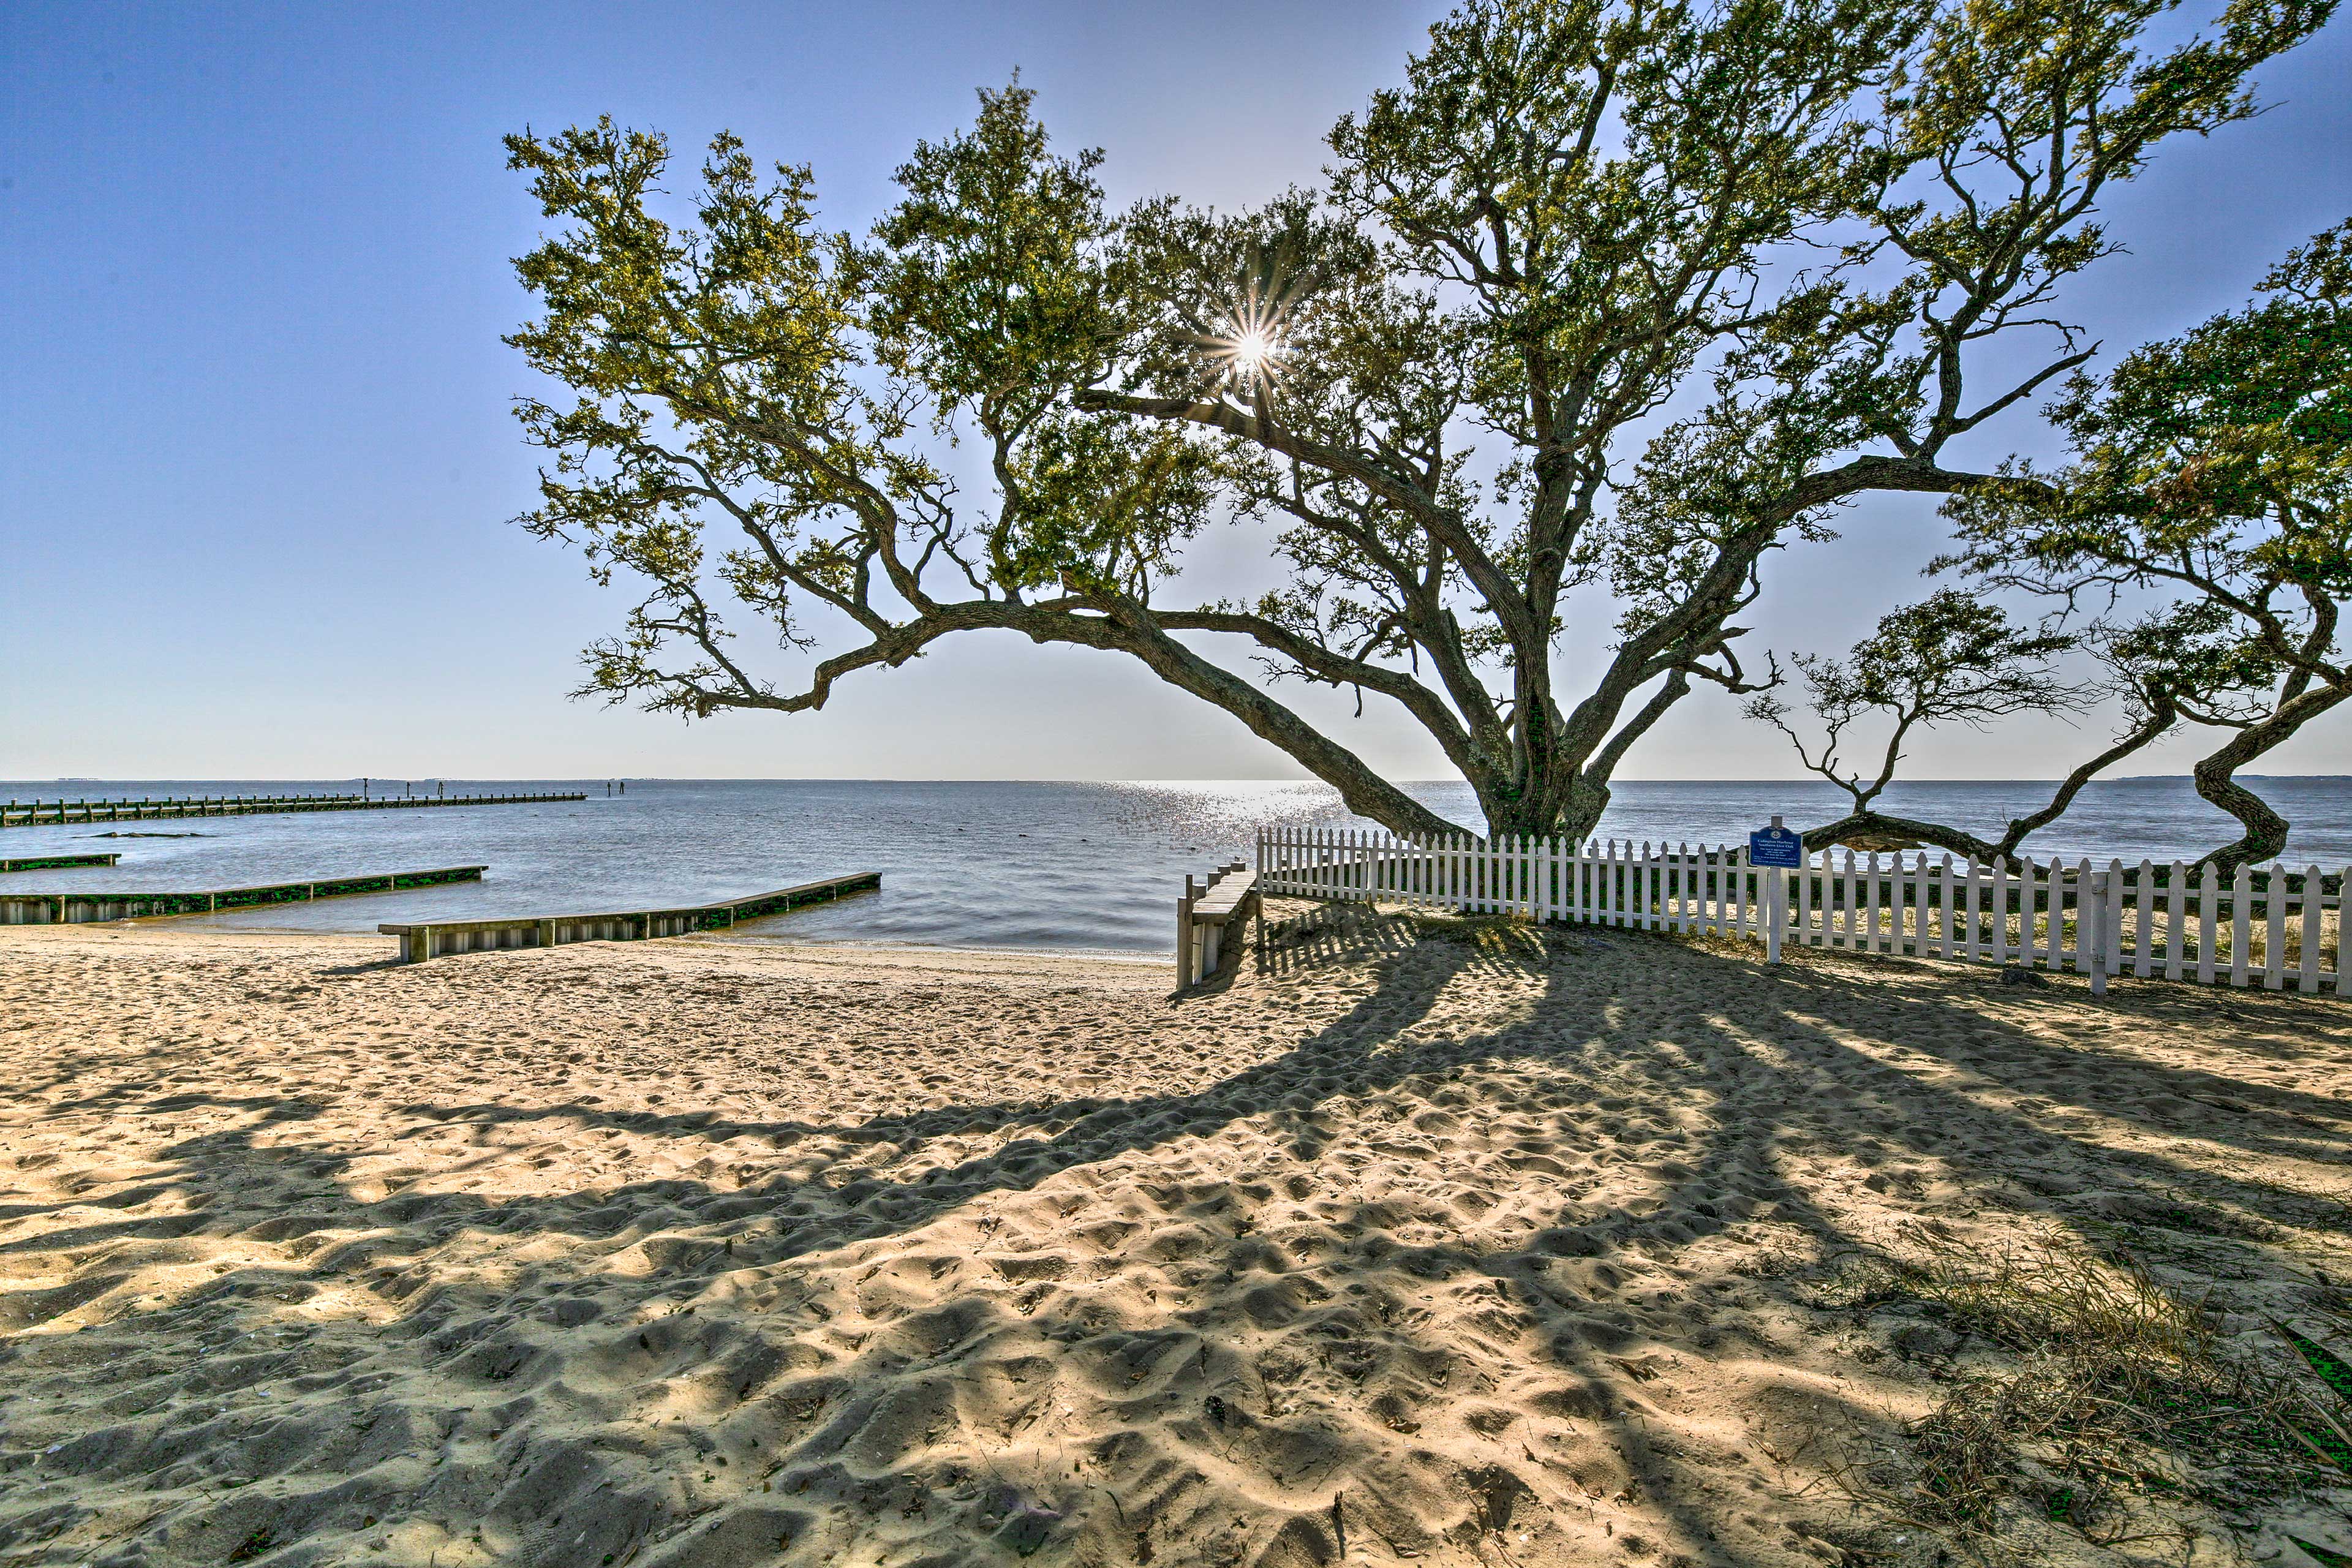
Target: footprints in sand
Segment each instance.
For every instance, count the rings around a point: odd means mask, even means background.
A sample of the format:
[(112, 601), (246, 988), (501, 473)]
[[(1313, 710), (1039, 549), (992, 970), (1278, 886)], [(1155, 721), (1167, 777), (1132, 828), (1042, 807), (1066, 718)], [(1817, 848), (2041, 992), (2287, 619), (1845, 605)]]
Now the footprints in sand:
[[(1836, 1511), (1806, 1434), (1876, 1432), (1915, 1394), (1893, 1355), (1866, 1375), (1837, 1350), (1852, 1330), (1791, 1296), (1780, 1265), (1916, 1222), (1985, 1237), (2053, 1205), (2110, 1223), (2256, 1226), (2243, 1186), (2163, 1202), (2067, 1128), (2087, 1111), (2188, 1167), (2199, 1152), (2162, 1124), (2216, 1087), (2159, 1041), (2105, 1037), (2098, 1057), (1990, 1003), (1973, 1013), (1800, 972), (1727, 992), (1706, 955), (1643, 943), (1489, 952), (1467, 942), (1328, 942), (1173, 1009), (1150, 971), (864, 968), (840, 956), (695, 946), (499, 955), (321, 979), (345, 954), (300, 939), (25, 941), (0, 982), (0, 1562), (629, 1564), (890, 1563), (1819, 1563)], [(2312, 1176), (2344, 1114), (2284, 1080), (2229, 1091), (2283, 1148), (2282, 1191)]]

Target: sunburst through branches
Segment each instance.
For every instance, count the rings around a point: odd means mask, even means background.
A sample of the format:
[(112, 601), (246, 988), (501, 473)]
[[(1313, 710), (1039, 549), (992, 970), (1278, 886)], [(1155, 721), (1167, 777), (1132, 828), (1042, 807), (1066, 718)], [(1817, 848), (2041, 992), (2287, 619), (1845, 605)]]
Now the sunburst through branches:
[(1267, 401), (1280, 384), (1292, 346), (1286, 333), (1292, 316), (1312, 286), (1307, 273), (1295, 264), (1293, 246), (1286, 242), (1271, 247), (1253, 243), (1236, 278), (1230, 307), (1213, 325), (1194, 327), (1203, 365), (1202, 386), (1254, 405)]

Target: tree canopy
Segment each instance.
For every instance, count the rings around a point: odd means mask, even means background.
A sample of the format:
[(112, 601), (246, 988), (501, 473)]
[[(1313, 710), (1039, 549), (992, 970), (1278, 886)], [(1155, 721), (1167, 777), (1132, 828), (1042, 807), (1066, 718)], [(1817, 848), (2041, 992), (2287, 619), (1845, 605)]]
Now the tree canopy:
[[(1350, 808), (1403, 832), (1449, 827), (1277, 695), (1285, 678), (1349, 689), (1402, 707), (1472, 784), (1493, 831), (1586, 833), (1625, 753), (1700, 681), (1750, 694), (1772, 681), (1737, 654), (1769, 552), (1877, 491), (1994, 498), (1969, 516), (1996, 554), (2030, 504), (2090, 481), (1947, 465), (1946, 450), (2089, 363), (2059, 303), (2071, 280), (2113, 251), (2097, 204), (2172, 134), (2208, 132), (2254, 112), (2249, 73), (2324, 25), (2333, 0), (2231, 0), (2202, 34), (2157, 47), (2155, 0), (1475, 0), (1436, 26), (1404, 81), (1335, 127), (1325, 181), (1238, 214), (1155, 199), (1114, 211), (1097, 181), (1101, 153), (1056, 152), (1021, 85), (983, 92), (971, 127), (913, 148), (895, 205), (862, 237), (824, 228), (806, 167), (761, 168), (732, 136), (712, 142), (689, 201), (671, 204), (667, 142), (607, 121), (507, 142), (554, 229), (517, 265), (541, 311), (508, 341), (571, 396), (519, 404), (528, 437), (550, 454), (529, 527), (643, 589), (621, 632), (590, 649), (587, 691), (688, 715), (818, 708), (859, 670), (904, 664), (954, 634), (992, 628), (1121, 655), (1234, 716), (1338, 789)], [(1178, 592), (1188, 545), (1222, 521), (1259, 529), (1284, 581), (1254, 602), (1198, 603)], [(1565, 617), (1601, 599), (1614, 642), (1590, 669), (1565, 667)], [(818, 656), (804, 679), (781, 684), (744, 630)], [(964, 495), (950, 440), (986, 463), (986, 494)], [(815, 647), (812, 605), (852, 631), (846, 647)]]
[[(1870, 816), (1874, 802), (1895, 777), (1906, 741), (1917, 731), (1954, 721), (1979, 727), (2000, 718), (2028, 711), (2053, 712), (2080, 709), (2086, 693), (2058, 680), (2052, 661), (2078, 646), (2074, 636), (2018, 627), (2000, 606), (1948, 588), (1918, 604), (1893, 611), (1843, 660), (1802, 653), (1795, 658), (1822, 731), (1817, 756), (1793, 721), (1790, 709), (1774, 689), (1752, 697), (1746, 712), (1786, 733), (1805, 767), (1848, 792), (1855, 818)], [(1874, 776), (1853, 770), (1841, 757), (1860, 721), (1884, 714), (1885, 736)], [(1848, 835), (1842, 824), (1813, 831), (1818, 842), (1836, 842)]]
[[(1901, 736), (1916, 722), (1937, 718), (1911, 694), (1921, 682), (1972, 717), (1989, 717), (2014, 650), (1996, 636), (1974, 645), (1958, 640), (1898, 658), (1911, 683), (1886, 676), (1885, 630), (1843, 662), (1806, 658), (1813, 707), (1833, 740), (1865, 712), (1875, 712), (1895, 735), (1875, 789), (1856, 792), (1853, 815), (1808, 834), (1818, 843), (1865, 833), (1915, 838), (1970, 853), (2005, 856), (2060, 814), (2088, 778), (2186, 723), (2221, 731), (2221, 741), (2193, 770), (2199, 792), (2240, 820), (2242, 835), (2204, 857), (2226, 870), (2283, 852), (2289, 824), (2233, 775), (2352, 697), (2352, 654), (2342, 624), (2352, 581), (2352, 222), (2298, 247), (2257, 285), (2263, 300), (2124, 356), (2105, 377), (2076, 374), (2045, 412), (2071, 446), (2072, 460), (2048, 471), (2013, 463), (2000, 482), (1958, 493), (1947, 505), (1960, 547), (1933, 567), (2038, 598), (2076, 630), (2042, 633), (2051, 649), (2072, 644), (2095, 652), (2126, 710), (2125, 732), (2073, 773), (2048, 807), (2014, 821), (1996, 842), (1956, 827), (1875, 814), (1871, 801), (1892, 775)], [(1997, 622), (2000, 614), (1948, 589), (1928, 603)], [(1768, 694), (1754, 711), (1787, 729), (1785, 709)]]

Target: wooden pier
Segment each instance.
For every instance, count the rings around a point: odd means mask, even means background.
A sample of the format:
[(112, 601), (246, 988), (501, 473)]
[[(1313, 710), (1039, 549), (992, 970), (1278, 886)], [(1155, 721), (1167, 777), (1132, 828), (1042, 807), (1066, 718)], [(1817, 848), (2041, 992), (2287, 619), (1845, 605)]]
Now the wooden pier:
[(0, 894), (0, 924), (76, 923), (214, 912), (310, 901), (320, 899), (479, 881), (485, 867), (467, 867), (326, 879), (241, 889), (178, 892), (146, 892), (96, 889), (73, 893)]
[(0, 874), (45, 869), (58, 869), (115, 865), (121, 858), (119, 852), (76, 853), (16, 858), (0, 858)]
[(0, 806), (0, 828), (303, 812), (378, 810), (572, 802), (587, 799), (583, 793), (501, 794), (440, 796), (378, 797), (341, 795), (197, 797), (155, 800), (86, 800), (21, 803), (13, 800)]
[(579, 942), (646, 940), (730, 928), (740, 921), (781, 913), (812, 903), (828, 901), (853, 892), (879, 889), (881, 874), (871, 870), (719, 903), (676, 908), (548, 917), (520, 917), (457, 921), (383, 923), (378, 931), (401, 938), (401, 962), (415, 963), (448, 953), (557, 946)]

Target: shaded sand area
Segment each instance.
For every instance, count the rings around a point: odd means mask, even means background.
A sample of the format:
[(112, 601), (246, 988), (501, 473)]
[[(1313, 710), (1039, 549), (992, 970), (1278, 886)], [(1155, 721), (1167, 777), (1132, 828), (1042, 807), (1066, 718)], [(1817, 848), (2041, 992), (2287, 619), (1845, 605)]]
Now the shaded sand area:
[[(2352, 1256), (2352, 1006), (2123, 981), (2102, 1005), (2072, 983), (2009, 987), (1983, 970), (1806, 953), (1770, 973), (1748, 951), (1611, 932), (1595, 937), (1282, 907), (1276, 942), (1197, 995), (1171, 1000), (1166, 967), (1035, 958), (773, 948), (686, 940), (383, 964), (387, 941), (112, 927), (0, 931), (0, 1563), (532, 1564), (1929, 1563), (1976, 1555), (2086, 1563), (2307, 1562), (2289, 1537), (2352, 1552), (2347, 1499), (2275, 1424), (2326, 1394), (2264, 1320), (2343, 1345)], [(2147, 1379), (2202, 1425), (2152, 1438), (2126, 1420)]]

